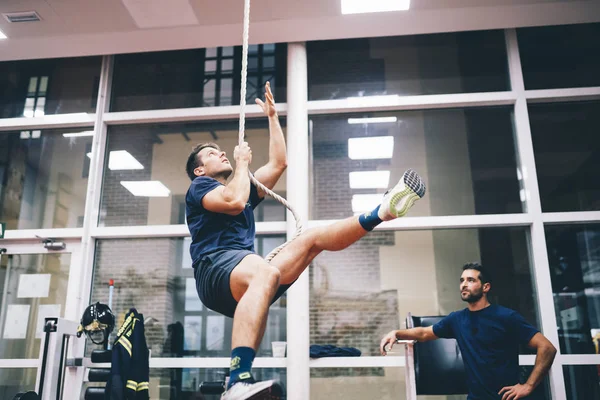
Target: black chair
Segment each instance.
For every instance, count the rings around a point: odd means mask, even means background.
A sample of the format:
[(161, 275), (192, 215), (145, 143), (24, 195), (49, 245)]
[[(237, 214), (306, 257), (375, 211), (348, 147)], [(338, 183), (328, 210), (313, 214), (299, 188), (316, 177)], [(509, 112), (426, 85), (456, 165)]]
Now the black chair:
[[(466, 375), (462, 358), (457, 342), (453, 339), (439, 339), (431, 342), (414, 343), (414, 360), (416, 391), (418, 395), (441, 395), (468, 394)], [(441, 320), (444, 316), (413, 316), (409, 314), (406, 322), (407, 328), (432, 326)]]

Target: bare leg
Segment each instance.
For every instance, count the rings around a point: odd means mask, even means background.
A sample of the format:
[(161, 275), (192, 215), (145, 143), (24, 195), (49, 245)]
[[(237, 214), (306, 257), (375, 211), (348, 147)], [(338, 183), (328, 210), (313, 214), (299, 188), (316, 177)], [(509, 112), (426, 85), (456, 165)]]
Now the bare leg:
[(335, 251), (344, 249), (366, 235), (367, 231), (361, 227), (358, 221), (358, 217), (351, 217), (326, 227), (319, 227), (308, 230), (282, 250), (269, 264), (260, 257), (255, 255), (249, 255), (232, 271), (230, 279), (230, 286), (233, 296), (238, 302), (233, 322), (232, 348), (243, 346), (257, 349), (263, 337), (270, 303), (280, 284), (292, 283), (322, 250)]
[(230, 278), (230, 286), (233, 296), (238, 302), (233, 321), (232, 340), (232, 348), (243, 347), (249, 347), (257, 350), (265, 331), (269, 305), (279, 286), (280, 274), (278, 269), (270, 265), (260, 257), (255, 255), (248, 255), (232, 272)]
[[(373, 225), (366, 224), (371, 228), (364, 228), (359, 221), (359, 217), (350, 217), (326, 227), (320, 227), (308, 230), (286, 246), (272, 259), (271, 264), (279, 268), (281, 275), (280, 284), (289, 284), (295, 281), (317, 255), (324, 250), (331, 251), (338, 251), (346, 248), (357, 241), (368, 233), (367, 229), (372, 229)], [(388, 191), (376, 213), (378, 214), (368, 213), (362, 217), (370, 219), (375, 215), (378, 219), (372, 220), (375, 224), (388, 220), (404, 216), (415, 202), (425, 195), (425, 185), (417, 174), (412, 170), (407, 170), (396, 185)]]
[(271, 265), (276, 266), (279, 270), (281, 274), (280, 284), (289, 284), (295, 281), (317, 255), (324, 250), (331, 251), (336, 251), (343, 250), (363, 237), (368, 233), (358, 222), (358, 217), (351, 217), (324, 227), (318, 227), (310, 229), (305, 232), (296, 239), (290, 243), (275, 256), (271, 262)]

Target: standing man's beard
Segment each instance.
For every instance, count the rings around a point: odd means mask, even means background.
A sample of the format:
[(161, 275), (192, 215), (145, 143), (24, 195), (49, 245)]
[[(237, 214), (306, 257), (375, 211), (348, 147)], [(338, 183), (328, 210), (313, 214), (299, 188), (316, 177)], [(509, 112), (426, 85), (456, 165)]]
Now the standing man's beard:
[(461, 299), (466, 302), (470, 303), (474, 303), (481, 299), (483, 296), (483, 291), (478, 291), (480, 292), (466, 292), (468, 293), (466, 297), (463, 297), (462, 292), (461, 293)]

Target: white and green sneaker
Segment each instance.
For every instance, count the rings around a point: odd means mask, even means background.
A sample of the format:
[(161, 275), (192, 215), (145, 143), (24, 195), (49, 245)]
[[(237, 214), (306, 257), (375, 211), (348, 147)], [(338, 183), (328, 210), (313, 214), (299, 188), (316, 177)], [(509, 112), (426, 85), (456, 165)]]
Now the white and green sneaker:
[(426, 187), (420, 176), (413, 170), (409, 168), (403, 175), (395, 187), (389, 190), (385, 194), (378, 212), (378, 217), (383, 221), (387, 221), (404, 216), (416, 201), (424, 197), (426, 191)]
[(221, 400), (279, 400), (282, 396), (282, 390), (278, 383), (273, 380), (267, 380), (269, 381), (250, 382), (240, 381), (236, 383), (228, 390), (221, 395)]

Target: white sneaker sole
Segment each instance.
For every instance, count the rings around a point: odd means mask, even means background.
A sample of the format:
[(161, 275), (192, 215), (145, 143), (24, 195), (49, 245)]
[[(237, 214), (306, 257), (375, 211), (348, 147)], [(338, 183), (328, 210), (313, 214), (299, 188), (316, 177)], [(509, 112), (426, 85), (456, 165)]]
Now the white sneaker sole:
[(399, 183), (388, 193), (389, 199), (389, 213), (397, 218), (405, 216), (409, 210), (416, 201), (424, 197), (426, 190), (425, 184), (417, 173), (411, 169), (409, 169), (404, 174)]
[(278, 386), (274, 380), (268, 380), (255, 383), (250, 391), (244, 393), (234, 397), (232, 396), (226, 397), (226, 391), (220, 399), (227, 400), (279, 400), (281, 397), (281, 391)]

